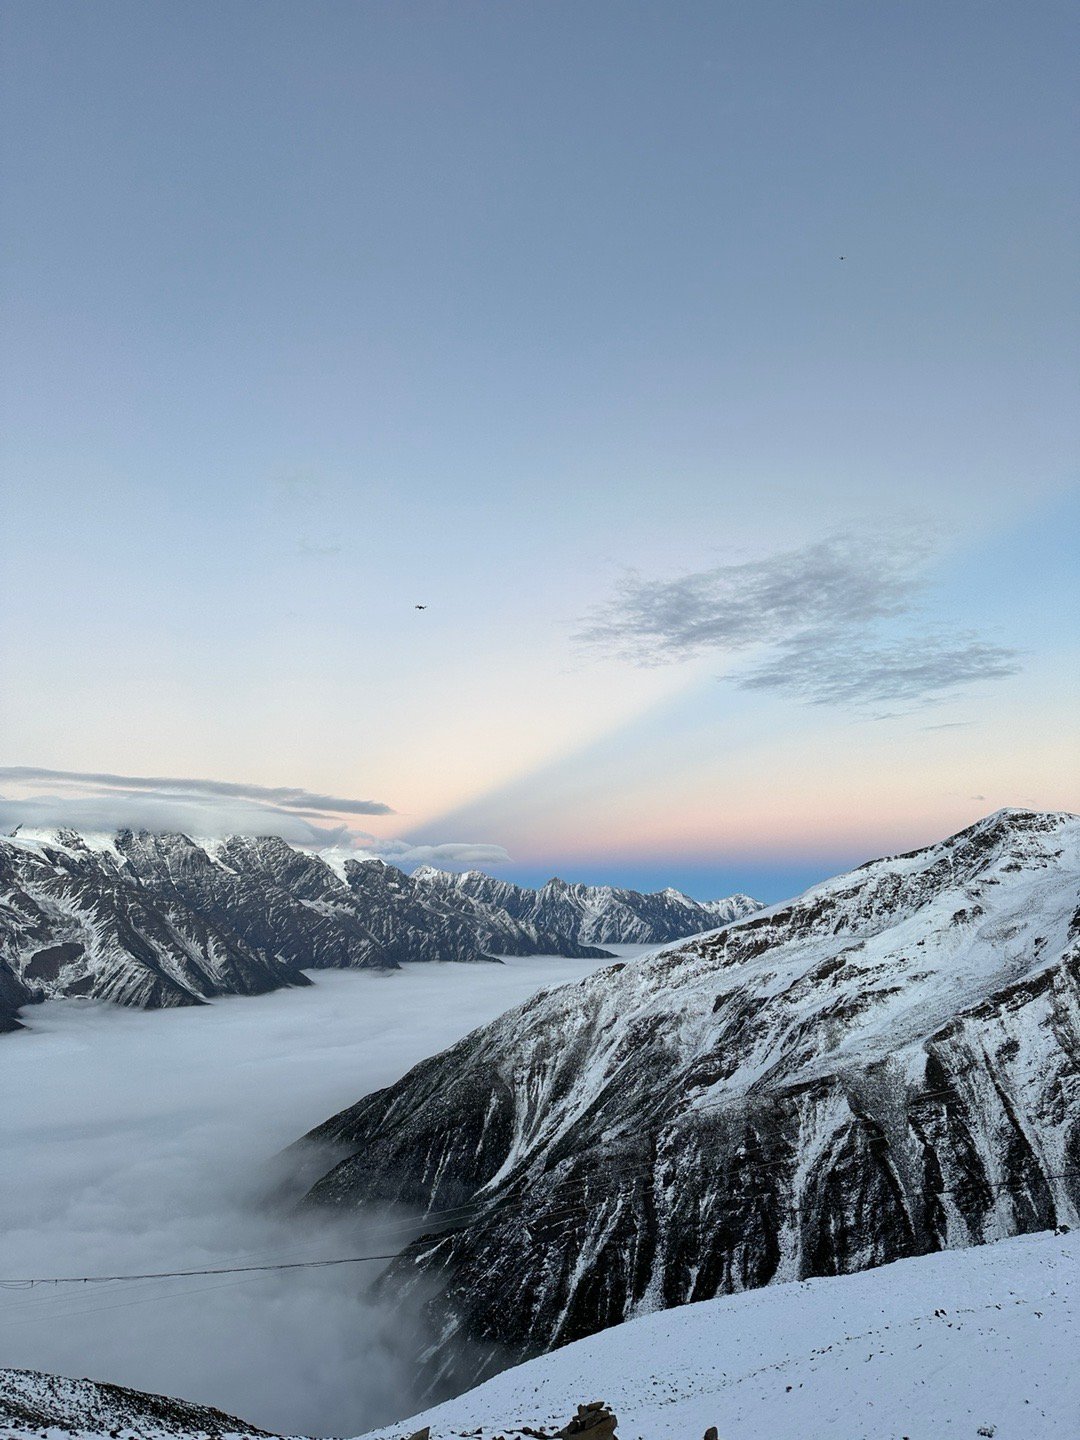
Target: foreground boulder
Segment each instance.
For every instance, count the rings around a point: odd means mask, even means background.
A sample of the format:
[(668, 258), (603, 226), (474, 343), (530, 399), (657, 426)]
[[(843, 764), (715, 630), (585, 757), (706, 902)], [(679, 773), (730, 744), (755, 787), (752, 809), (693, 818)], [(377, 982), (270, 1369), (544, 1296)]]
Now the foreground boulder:
[(561, 1440), (597, 1440), (617, 1440), (616, 1433), (617, 1417), (603, 1401), (594, 1401), (577, 1407), (576, 1415), (563, 1427), (557, 1433)]

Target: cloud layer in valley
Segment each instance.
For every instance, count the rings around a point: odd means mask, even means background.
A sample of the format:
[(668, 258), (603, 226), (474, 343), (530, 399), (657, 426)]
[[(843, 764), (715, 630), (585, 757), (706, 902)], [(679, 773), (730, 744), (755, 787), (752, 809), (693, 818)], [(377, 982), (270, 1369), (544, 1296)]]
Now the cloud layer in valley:
[(584, 643), (649, 666), (678, 663), (704, 654), (735, 655), (753, 648), (772, 647), (762, 662), (734, 672), (728, 677), (743, 689), (780, 691), (808, 703), (858, 705), (894, 701), (926, 703), (973, 682), (1007, 677), (1019, 669), (1018, 654), (975, 633), (917, 626), (921, 600), (927, 589), (925, 572), (930, 553), (925, 540), (907, 532), (878, 537), (835, 536), (755, 561), (724, 565), (663, 581), (628, 575), (612, 602), (595, 614), (577, 637)]
[[(26, 1010), (27, 1031), (0, 1037), (0, 1094), (4, 1095), (5, 1165), (0, 1168), (0, 1231), (5, 1236), (0, 1278), (156, 1272), (307, 1260), (397, 1250), (412, 1232), (395, 1214), (359, 1225), (353, 1216), (301, 1217), (271, 1200), (272, 1158), (307, 1129), (546, 985), (580, 977), (601, 964), (547, 957), (491, 966), (412, 966), (390, 975), (318, 971), (312, 988), (223, 1000), (201, 1008), (142, 1013), (82, 1002), (56, 1002)], [(5, 1364), (93, 1377), (209, 1403), (284, 1434), (354, 1434), (417, 1409), (411, 1317), (401, 1303), (383, 1306), (372, 1297), (373, 1265), (27, 1290), (0, 1288), (0, 1350)]]

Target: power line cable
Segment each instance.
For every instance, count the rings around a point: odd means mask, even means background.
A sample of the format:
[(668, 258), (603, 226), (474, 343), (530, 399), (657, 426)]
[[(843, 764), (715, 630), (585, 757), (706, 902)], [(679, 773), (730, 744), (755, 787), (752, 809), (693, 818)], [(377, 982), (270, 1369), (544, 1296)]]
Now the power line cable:
[[(314, 1260), (264, 1263), (255, 1265), (212, 1267), (195, 1269), (82, 1276), (36, 1277), (0, 1280), (0, 1287), (16, 1289), (32, 1288), (39, 1285), (71, 1285), (145, 1281), (225, 1275), (248, 1274), (307, 1269), (320, 1269), (360, 1263), (390, 1261), (398, 1258), (402, 1251), (385, 1253), (326, 1258)], [(737, 1200), (771, 1199), (780, 1201), (785, 1209), (803, 1212), (811, 1207), (783, 1204), (782, 1197), (772, 1192), (741, 1192), (732, 1197)], [(579, 1211), (581, 1206), (563, 1206), (541, 1212), (532, 1223)], [(1044, 1180), (1080, 1177), (1080, 1168), (1060, 1172), (1041, 1172)], [(1014, 1181), (989, 1182), (981, 1181), (983, 1188), (994, 1190), (1008, 1188)], [(937, 1195), (961, 1193), (956, 1186), (930, 1191), (927, 1199)], [(421, 1235), (417, 1239), (438, 1238)], [(688, 1226), (681, 1228), (693, 1230), (698, 1227)]]

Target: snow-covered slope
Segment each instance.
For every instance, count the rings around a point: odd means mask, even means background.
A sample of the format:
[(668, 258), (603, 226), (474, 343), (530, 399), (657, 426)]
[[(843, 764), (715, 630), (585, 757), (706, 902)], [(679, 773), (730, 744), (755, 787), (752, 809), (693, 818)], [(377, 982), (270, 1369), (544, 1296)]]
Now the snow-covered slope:
[(84, 995), (147, 1008), (191, 1004), (219, 994), (251, 994), (307, 982), (302, 969), (393, 967), (404, 961), (482, 961), (496, 954), (558, 953), (603, 959), (605, 951), (528, 926), (462, 893), (439, 891), (380, 861), (311, 855), (273, 837), (197, 842), (184, 835), (121, 831), (113, 835), (84, 835), (63, 831), (44, 835), (24, 834), (0, 839), (0, 1028), (12, 1028), (17, 1008), (35, 998)]
[[(1073, 1362), (1080, 1339), (1080, 1234), (1043, 1233), (987, 1246), (905, 1260), (856, 1275), (790, 1283), (643, 1316), (504, 1372), (473, 1390), (361, 1440), (401, 1440), (430, 1425), (432, 1440), (490, 1440), (554, 1434), (581, 1404), (602, 1398), (616, 1413), (621, 1440), (695, 1440), (715, 1425), (722, 1440), (940, 1440), (947, 1435), (962, 1440), (1075, 1440), (1080, 1430), (1080, 1371)], [(151, 1440), (264, 1434), (219, 1412), (154, 1395), (25, 1371), (0, 1370), (0, 1438)]]
[(348, 1153), (312, 1190), (309, 1203), (351, 1207), (388, 1199), (432, 1209), (475, 1203), (470, 1223), (410, 1248), (393, 1272), (399, 1285), (423, 1284), (437, 1338), (431, 1357), (433, 1379), (455, 1356), (454, 1338), (471, 1340), (468, 1377), (490, 1373), (510, 1355), (536, 1354), (646, 1311), (781, 1281), (856, 1271), (894, 1259), (1077, 1221), (1080, 1172), (1080, 818), (1010, 810), (919, 852), (877, 861), (713, 934), (539, 995), (311, 1132)]
[(213, 1408), (110, 1384), (15, 1369), (0, 1369), (0, 1440), (25, 1440), (29, 1437), (108, 1437), (112, 1440), (170, 1440), (179, 1436), (189, 1440), (224, 1440), (263, 1436), (269, 1434)]
[(565, 1424), (576, 1404), (602, 1398), (616, 1413), (620, 1440), (696, 1440), (715, 1425), (721, 1440), (937, 1440), (950, 1435), (960, 1440), (1075, 1440), (1080, 1433), (1080, 1371), (1073, 1361), (1080, 1341), (1080, 1236), (1045, 1233), (963, 1251), (905, 1260), (856, 1275), (793, 1283), (641, 1317), (504, 1372), (468, 1393), (369, 1438), (396, 1440), (429, 1424), (433, 1440), (483, 1440), (556, 1430)]
[(503, 911), (523, 923), (582, 942), (602, 945), (624, 943), (661, 944), (715, 928), (759, 910), (760, 904), (742, 893), (711, 902), (696, 902), (672, 887), (649, 895), (622, 888), (567, 883), (556, 877), (537, 890), (511, 884), (474, 870), (459, 875), (427, 866), (415, 870), (413, 878), (445, 893), (464, 894)]

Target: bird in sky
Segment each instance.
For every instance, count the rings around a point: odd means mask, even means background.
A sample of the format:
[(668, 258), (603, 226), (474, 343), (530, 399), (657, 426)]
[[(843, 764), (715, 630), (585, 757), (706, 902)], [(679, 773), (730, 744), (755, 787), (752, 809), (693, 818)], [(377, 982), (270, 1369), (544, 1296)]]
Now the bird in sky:
[(417, 604), (413, 607), (417, 610), (427, 610), (428, 606), (424, 604)]

